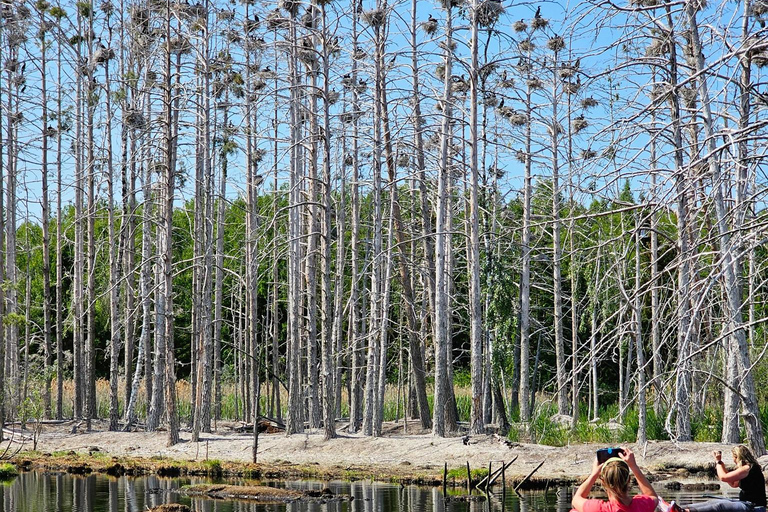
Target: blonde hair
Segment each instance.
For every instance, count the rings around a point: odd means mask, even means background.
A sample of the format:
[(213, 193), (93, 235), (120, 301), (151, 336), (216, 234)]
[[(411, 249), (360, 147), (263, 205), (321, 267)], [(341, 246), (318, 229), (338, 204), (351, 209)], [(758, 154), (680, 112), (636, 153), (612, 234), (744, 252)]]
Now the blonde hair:
[(606, 490), (610, 491), (617, 495), (623, 495), (628, 492), (630, 480), (630, 471), (626, 462), (617, 458), (612, 458), (602, 465), (601, 476), (602, 483)]
[(739, 466), (755, 464), (758, 464), (757, 460), (748, 448), (744, 445), (736, 445), (732, 450), (732, 455), (736, 460)]

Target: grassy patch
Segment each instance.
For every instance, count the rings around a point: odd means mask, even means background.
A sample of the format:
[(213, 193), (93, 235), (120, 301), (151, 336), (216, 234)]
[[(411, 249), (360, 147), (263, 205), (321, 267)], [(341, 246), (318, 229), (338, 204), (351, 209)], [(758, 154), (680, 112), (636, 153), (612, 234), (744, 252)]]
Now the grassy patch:
[(5, 480), (11, 479), (17, 476), (18, 472), (17, 468), (13, 464), (7, 463), (2, 463), (0, 466), (0, 479)]

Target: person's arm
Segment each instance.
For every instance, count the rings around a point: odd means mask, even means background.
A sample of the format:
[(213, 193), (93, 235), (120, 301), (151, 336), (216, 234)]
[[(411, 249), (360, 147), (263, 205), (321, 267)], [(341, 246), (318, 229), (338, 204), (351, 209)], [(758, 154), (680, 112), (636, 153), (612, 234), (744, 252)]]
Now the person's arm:
[(639, 488), (643, 495), (649, 496), (657, 499), (658, 497), (654, 489), (637, 464), (634, 454), (629, 448), (623, 447), (624, 453), (620, 453), (619, 455), (628, 465), (635, 477)]
[(573, 496), (572, 501), (572, 507), (579, 512), (584, 512), (584, 505), (588, 498), (590, 491), (599, 477), (602, 465), (598, 463), (596, 457), (593, 462), (592, 471), (585, 481), (578, 487)]
[(719, 451), (714, 451), (713, 454), (716, 463), (715, 466), (718, 478), (723, 482), (734, 488), (738, 487), (741, 479), (745, 478), (748, 474), (751, 468), (751, 465), (744, 465), (732, 471), (728, 472), (722, 459), (722, 453)]

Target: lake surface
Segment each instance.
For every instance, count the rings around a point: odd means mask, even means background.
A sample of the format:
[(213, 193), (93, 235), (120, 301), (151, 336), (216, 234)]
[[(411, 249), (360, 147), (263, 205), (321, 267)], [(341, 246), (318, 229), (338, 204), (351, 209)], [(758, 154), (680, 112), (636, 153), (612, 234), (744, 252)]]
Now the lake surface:
[[(405, 486), (366, 481), (348, 482), (289, 481), (285, 482), (260, 482), (269, 485), (301, 489), (322, 489), (327, 486), (336, 494), (354, 495), (354, 500), (345, 502), (319, 503), (262, 504), (193, 498), (177, 493), (179, 487), (193, 483), (211, 483), (210, 479), (194, 478), (124, 477), (114, 478), (99, 474), (82, 477), (63, 473), (26, 472), (10, 481), (0, 484), (0, 512), (141, 512), (158, 505), (172, 502), (183, 503), (200, 512), (569, 512), (573, 487), (554, 488), (547, 491), (528, 491), (518, 496), (509, 489), (503, 495), (499, 485), (488, 500), (470, 502), (458, 501), (450, 491), (448, 500), (443, 498), (441, 488)], [(702, 493), (656, 489), (663, 497), (688, 503), (705, 499)], [(259, 482), (229, 479), (218, 483), (241, 484), (253, 484)], [(457, 490), (457, 495), (466, 494)]]

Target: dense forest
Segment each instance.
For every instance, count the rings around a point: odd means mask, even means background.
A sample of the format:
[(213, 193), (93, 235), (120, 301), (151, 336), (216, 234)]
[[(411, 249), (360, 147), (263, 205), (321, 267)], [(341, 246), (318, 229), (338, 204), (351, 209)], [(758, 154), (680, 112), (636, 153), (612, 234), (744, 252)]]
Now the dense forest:
[(0, 422), (48, 418), (109, 419), (110, 429), (166, 429), (172, 445), (187, 424), (195, 440), (221, 417), (251, 422), (259, 414), (284, 422), (287, 434), (315, 428), (335, 437), (339, 418), (348, 430), (381, 436), (383, 420), (407, 417), (440, 437), (467, 427), (545, 443), (537, 424), (556, 425), (563, 436), (586, 425), (630, 424), (634, 439), (747, 441), (758, 454), (766, 453), (762, 419), (768, 419), (766, 344), (765, 172), (768, 42), (766, 1), (636, 0), (613, 2), (514, 4), (497, 0), (351, 0), (199, 0), (0, 0), (0, 324)]

